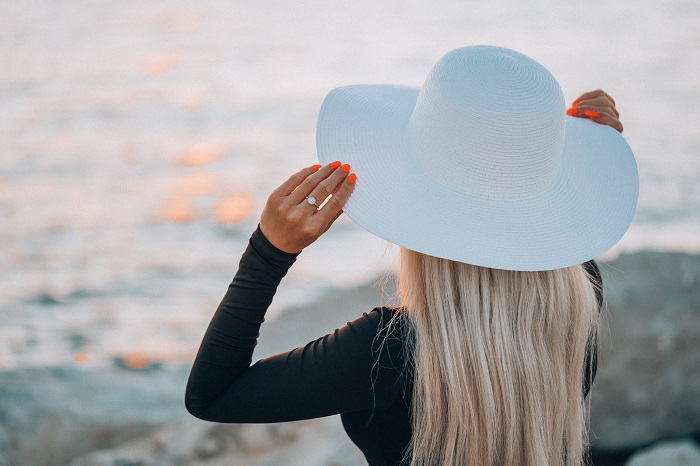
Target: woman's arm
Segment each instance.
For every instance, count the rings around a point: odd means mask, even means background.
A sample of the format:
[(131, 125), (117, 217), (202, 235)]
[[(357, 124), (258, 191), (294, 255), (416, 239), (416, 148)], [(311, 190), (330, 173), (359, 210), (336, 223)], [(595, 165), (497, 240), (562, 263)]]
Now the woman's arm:
[(239, 268), (224, 297), (212, 319), (201, 344), (187, 384), (186, 397), (186, 406), (189, 412), (201, 418), (210, 406), (236, 378), (240, 376), (250, 365), (254, 348), (257, 343), (258, 332), (279, 283), (296, 259), (297, 254), (289, 254), (277, 249), (269, 243), (258, 228), (251, 237), (249, 244), (240, 261)]
[[(260, 226), (253, 235), (239, 265), (238, 271), (208, 328), (192, 369), (187, 387), (186, 406), (192, 414), (203, 419), (222, 422), (274, 422), (310, 418), (357, 410), (388, 406), (399, 393), (398, 372), (392, 368), (401, 357), (399, 339), (392, 339), (380, 352), (376, 344), (382, 340), (382, 330), (394, 313), (386, 308), (376, 309), (332, 333), (303, 347), (262, 360), (250, 366), (261, 323), (278, 285), (300, 250), (320, 236), (338, 216), (353, 187), (354, 179), (349, 174), (349, 167), (332, 164), (324, 168), (311, 167), (294, 175), (271, 195), (262, 215)], [(319, 204), (331, 193), (335, 194), (321, 210), (310, 205), (306, 196), (314, 196)]]
[(261, 360), (250, 366), (259, 328), (277, 286), (296, 256), (275, 248), (258, 229), (252, 236), (237, 273), (214, 316), (204, 338), (191, 372), (186, 391), (186, 407), (190, 413), (204, 420), (220, 422), (278, 422), (313, 418), (351, 411), (387, 407), (400, 395), (399, 372), (391, 367), (402, 368), (402, 354), (398, 339), (388, 339), (385, 347), (379, 348), (385, 334), (384, 328), (395, 311), (385, 308), (377, 308), (343, 327), (302, 347)]

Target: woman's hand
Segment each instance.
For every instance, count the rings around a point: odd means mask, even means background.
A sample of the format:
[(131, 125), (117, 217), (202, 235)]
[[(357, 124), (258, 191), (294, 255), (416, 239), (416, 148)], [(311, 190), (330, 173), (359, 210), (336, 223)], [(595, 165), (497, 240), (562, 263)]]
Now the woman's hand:
[[(289, 253), (297, 253), (320, 237), (342, 213), (342, 209), (354, 188), (357, 175), (349, 173), (351, 167), (346, 164), (341, 166), (341, 162), (335, 162), (325, 166), (316, 165), (305, 168), (293, 175), (270, 195), (261, 215), (260, 228), (265, 237), (277, 248)], [(322, 208), (318, 208), (331, 193), (333, 195)], [(309, 203), (315, 199), (315, 203)]]
[(582, 95), (572, 102), (572, 106), (566, 111), (567, 115), (584, 118), (588, 118), (598, 123), (610, 126), (620, 132), (623, 132), (623, 127), (619, 120), (619, 113), (615, 107), (615, 102), (607, 93), (602, 90), (596, 90), (582, 94)]

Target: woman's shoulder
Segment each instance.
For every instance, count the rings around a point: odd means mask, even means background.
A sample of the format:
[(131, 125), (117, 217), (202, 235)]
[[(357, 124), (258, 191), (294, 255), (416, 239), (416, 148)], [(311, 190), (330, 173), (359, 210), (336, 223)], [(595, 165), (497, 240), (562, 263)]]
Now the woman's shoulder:
[(370, 313), (376, 321), (376, 336), (373, 343), (373, 351), (383, 357), (386, 357), (394, 361), (398, 359), (403, 360), (411, 337), (410, 326), (410, 322), (406, 313), (402, 307), (397, 307), (381, 306), (373, 309)]
[(396, 338), (405, 334), (408, 319), (402, 307), (396, 306), (381, 306), (373, 308), (370, 312), (362, 314), (376, 327), (377, 335), (385, 337), (392, 337)]
[(370, 340), (373, 354), (381, 361), (394, 361), (404, 358), (408, 320), (401, 307), (380, 306), (374, 308), (368, 312), (364, 312), (362, 316), (347, 324), (350, 330), (357, 335), (364, 335), (363, 339)]
[(398, 319), (403, 317), (403, 308), (399, 306), (379, 306), (374, 308), (368, 313), (363, 313), (370, 316), (375, 319), (379, 319), (382, 321), (386, 321), (394, 319)]

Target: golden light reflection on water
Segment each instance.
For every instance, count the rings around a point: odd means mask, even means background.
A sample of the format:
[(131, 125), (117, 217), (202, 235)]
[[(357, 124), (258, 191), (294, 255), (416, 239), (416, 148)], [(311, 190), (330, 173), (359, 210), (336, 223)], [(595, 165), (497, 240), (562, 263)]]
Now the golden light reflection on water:
[(241, 191), (232, 195), (220, 198), (215, 204), (213, 208), (214, 217), (218, 223), (233, 223), (242, 221), (248, 215), (255, 205), (256, 201), (254, 195), (248, 191)]
[(146, 75), (153, 77), (161, 76), (171, 69), (174, 65), (175, 61), (173, 57), (168, 55), (156, 55), (148, 58), (146, 62), (145, 69)]
[(174, 222), (190, 222), (195, 220), (197, 216), (193, 205), (185, 196), (178, 194), (173, 194), (163, 208), (163, 215), (166, 220)]
[(175, 195), (190, 196), (204, 196), (212, 194), (219, 185), (219, 180), (213, 173), (200, 171), (202, 172), (196, 172), (176, 175), (173, 180), (173, 192)]
[[(223, 184), (221, 177), (211, 171), (199, 170), (174, 175), (171, 180), (171, 193), (162, 210), (162, 217), (168, 221), (177, 222), (191, 222), (198, 219), (201, 215), (201, 202), (196, 203), (200, 208), (198, 213), (192, 198), (220, 194), (213, 206), (211, 212), (215, 221), (220, 224), (235, 223), (244, 220), (256, 205), (256, 199), (253, 193), (247, 190), (240, 190), (231, 194), (222, 194), (217, 192)], [(190, 168), (199, 168), (212, 163), (220, 158), (224, 152), (222, 145), (215, 141), (205, 140), (191, 145), (184, 151), (178, 160), (179, 165)]]
[[(212, 172), (200, 170), (176, 175), (172, 178), (171, 187), (171, 195), (163, 208), (163, 216), (166, 220), (174, 222), (190, 222), (196, 220), (199, 216), (190, 197), (217, 195), (217, 191), (223, 183), (220, 177)], [(211, 212), (215, 221), (220, 224), (242, 222), (256, 205), (256, 199), (253, 193), (247, 190), (240, 190), (231, 194), (225, 194), (219, 197), (213, 205)], [(179, 165), (190, 168), (200, 168), (219, 160), (225, 152), (222, 144), (214, 140), (202, 140), (191, 145), (184, 150), (178, 160)]]
[(134, 351), (134, 352), (123, 355), (121, 359), (123, 364), (127, 367), (133, 369), (145, 369), (149, 367), (152, 362), (145, 353), (138, 351)]
[(182, 154), (179, 160), (182, 165), (188, 167), (200, 167), (211, 163), (219, 159), (223, 154), (224, 150), (221, 144), (215, 141), (200, 141), (188, 147)]

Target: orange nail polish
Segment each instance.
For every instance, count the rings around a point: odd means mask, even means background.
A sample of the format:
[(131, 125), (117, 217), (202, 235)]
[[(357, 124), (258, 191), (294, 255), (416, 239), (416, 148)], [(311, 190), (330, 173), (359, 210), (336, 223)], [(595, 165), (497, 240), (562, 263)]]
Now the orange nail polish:
[(311, 168), (315, 170), (317, 170), (321, 168), (323, 166), (319, 164), (316, 164), (311, 167)]
[(348, 180), (349, 182), (354, 184), (355, 183), (357, 178), (355, 173), (353, 173), (348, 176)]
[(573, 116), (578, 114), (579, 113), (579, 109), (575, 107), (570, 107), (570, 108), (566, 110), (566, 114), (570, 116)]
[(581, 99), (579, 98), (575, 99), (572, 103), (572, 107), (575, 107), (579, 102), (580, 104)]
[(584, 114), (590, 118), (594, 118), (598, 117), (599, 114), (600, 113), (594, 110), (587, 110), (583, 112), (585, 113)]
[(332, 163), (331, 162), (330, 167), (333, 169), (337, 169), (341, 164), (341, 162), (340, 161), (336, 161)]
[(349, 172), (351, 167), (350, 166), (349, 164), (345, 164), (343, 165), (342, 165), (341, 169), (343, 172), (347, 173)]

